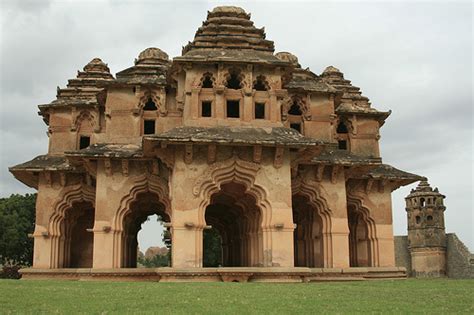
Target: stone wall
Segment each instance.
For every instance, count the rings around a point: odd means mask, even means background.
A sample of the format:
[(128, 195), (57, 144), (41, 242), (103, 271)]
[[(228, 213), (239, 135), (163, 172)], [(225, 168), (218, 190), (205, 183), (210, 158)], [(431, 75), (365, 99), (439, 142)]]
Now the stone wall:
[(395, 263), (397, 267), (405, 267), (408, 275), (411, 275), (411, 259), (410, 254), (408, 248), (408, 237), (406, 236), (394, 236), (395, 258)]
[[(463, 278), (474, 279), (474, 256), (459, 238), (454, 233), (446, 234), (447, 240), (446, 262), (447, 274), (448, 278)], [(411, 256), (408, 247), (408, 240), (407, 236), (394, 236), (395, 254), (395, 262), (397, 267), (405, 267), (409, 276), (412, 276)]]
[(447, 273), (448, 277), (453, 278), (467, 278), (474, 279), (474, 256), (459, 238), (454, 233), (450, 233), (446, 235), (447, 237)]

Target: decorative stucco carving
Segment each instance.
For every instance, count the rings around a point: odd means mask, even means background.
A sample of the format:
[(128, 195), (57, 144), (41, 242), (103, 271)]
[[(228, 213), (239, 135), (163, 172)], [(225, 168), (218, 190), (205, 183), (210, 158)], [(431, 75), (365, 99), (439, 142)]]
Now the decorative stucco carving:
[(142, 112), (145, 105), (150, 99), (154, 102), (157, 108), (157, 110), (160, 116), (167, 116), (168, 112), (165, 105), (166, 99), (166, 94), (164, 90), (165, 89), (159, 88), (161, 89), (146, 89), (142, 91), (139, 92), (139, 99), (138, 108), (139, 112)]
[(311, 112), (306, 100), (302, 97), (297, 95), (292, 95), (294, 96), (289, 96), (285, 98), (282, 102), (281, 109), (282, 120), (285, 121), (288, 119), (288, 113), (290, 109), (294, 104), (298, 106), (300, 109), (302, 113), (303, 118), (306, 120), (311, 120), (312, 118)]
[(196, 181), (193, 188), (193, 194), (197, 196), (204, 190), (206, 185), (217, 185), (216, 177), (223, 175), (228, 178), (228, 181), (234, 179), (239, 182), (243, 182), (247, 187), (253, 185), (257, 172), (261, 169), (259, 164), (246, 161), (234, 157), (227, 160), (214, 163), (207, 168), (207, 169)]

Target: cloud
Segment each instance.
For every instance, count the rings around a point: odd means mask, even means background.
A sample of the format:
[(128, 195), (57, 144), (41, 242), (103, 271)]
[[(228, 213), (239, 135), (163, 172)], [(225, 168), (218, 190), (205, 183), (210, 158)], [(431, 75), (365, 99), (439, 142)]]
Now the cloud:
[[(381, 151), (384, 161), (402, 169), (429, 177), (432, 184), (447, 196), (446, 222), (448, 231), (456, 231), (470, 247), (474, 249), (472, 195), (472, 138), (473, 134), (472, 81), (472, 10), (470, 2), (442, 3), (425, 2), (375, 3), (352, 2), (318, 3), (303, 2), (285, 3), (239, 2), (251, 14), (257, 28), (265, 26), (267, 38), (275, 41), (276, 51), (290, 51), (298, 56), (301, 64), (320, 74), (328, 64), (338, 67), (353, 84), (359, 86), (377, 109), (394, 111), (382, 129)], [(55, 98), (57, 85), (65, 87), (68, 79), (75, 77), (77, 71), (94, 57), (101, 57), (115, 73), (132, 65), (139, 52), (150, 46), (160, 47), (172, 57), (180, 54), (182, 46), (192, 39), (214, 2), (104, 2), (2, 1), (1, 20), (0, 75), (1, 82), (0, 95), (0, 142), (1, 152), (0, 191), (3, 196), (16, 192), (21, 193), (27, 191), (7, 170), (8, 166), (23, 162), (47, 151), (46, 126), (37, 115), (36, 105), (49, 102)], [(393, 194), (394, 230), (399, 234), (406, 232), (404, 198), (411, 187), (401, 188)]]

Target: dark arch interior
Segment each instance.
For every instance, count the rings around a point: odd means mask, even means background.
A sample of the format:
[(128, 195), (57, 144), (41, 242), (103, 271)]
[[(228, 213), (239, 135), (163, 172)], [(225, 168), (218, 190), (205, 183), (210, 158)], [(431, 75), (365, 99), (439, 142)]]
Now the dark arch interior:
[(73, 204), (72, 208), (68, 209), (62, 224), (61, 225), (61, 233), (60, 242), (62, 250), (61, 252), (59, 265), (64, 268), (92, 268), (93, 258), (93, 232), (86, 230), (94, 228), (94, 220), (95, 210), (91, 202), (78, 202)]
[(337, 133), (348, 133), (348, 129), (346, 125), (342, 122), (341, 121), (338, 125), (337, 129)]
[(260, 77), (258, 77), (255, 83), (253, 88), (257, 91), (266, 91), (268, 90), (266, 85), (264, 79)]
[(371, 255), (369, 233), (368, 223), (360, 211), (357, 210), (355, 206), (349, 204), (348, 209), (349, 237), (349, 243), (350, 265), (352, 267), (367, 267), (371, 266)]
[(213, 83), (210, 75), (206, 75), (205, 74), (204, 79), (202, 83), (202, 88), (213, 88)]
[(293, 220), (296, 225), (296, 228), (294, 232), (294, 262), (296, 267), (324, 267), (323, 233), (323, 221), (321, 216), (306, 196), (299, 194), (293, 196), (292, 200), (293, 216)]
[[(142, 225), (147, 219), (150, 216), (155, 214), (159, 216), (163, 222), (170, 222), (170, 217), (165, 211), (165, 207), (160, 201), (157, 195), (153, 193), (149, 192), (138, 194), (136, 200), (131, 203), (129, 213), (125, 216), (123, 224), (122, 245), (122, 259), (121, 263), (122, 267), (134, 268), (137, 267), (138, 241), (137, 237)], [(167, 243), (167, 233), (165, 233), (165, 243)]]
[(293, 115), (302, 115), (302, 112), (300, 107), (296, 102), (294, 103), (293, 103), (288, 112), (288, 114)]
[(150, 111), (157, 110), (157, 106), (156, 105), (150, 97), (145, 104), (143, 109), (146, 111)]
[[(206, 208), (205, 215), (206, 224), (212, 226), (211, 230), (204, 231), (203, 266), (208, 267), (224, 266), (229, 267), (260, 266), (263, 260), (262, 245), (261, 216), (260, 209), (256, 204), (256, 199), (246, 192), (245, 186), (234, 182), (221, 185), (221, 190), (212, 196), (210, 205)], [(214, 237), (214, 242), (208, 239)]]
[(241, 82), (238, 73), (234, 72), (232, 72), (229, 77), (227, 81), (226, 87), (230, 89), (240, 89), (241, 87)]

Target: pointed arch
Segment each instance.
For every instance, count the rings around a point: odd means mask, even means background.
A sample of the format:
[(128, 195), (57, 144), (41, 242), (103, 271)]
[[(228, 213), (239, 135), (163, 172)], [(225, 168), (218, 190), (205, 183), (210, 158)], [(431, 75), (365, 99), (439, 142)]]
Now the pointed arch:
[(312, 118), (311, 112), (309, 107), (309, 103), (308, 105), (306, 100), (301, 96), (297, 95), (293, 95), (284, 99), (281, 106), (281, 117), (283, 121), (287, 120), (290, 113), (291, 109), (295, 107), (299, 109), (304, 120), (311, 120)]
[(258, 75), (254, 81), (253, 82), (253, 89), (257, 91), (269, 91), (271, 88), (269, 83), (264, 75)]
[[(200, 197), (201, 201), (198, 210), (198, 223), (196, 228), (201, 231), (206, 225), (205, 213), (207, 208), (211, 203), (213, 195), (219, 194), (222, 190), (221, 187), (228, 184), (236, 184), (244, 187), (244, 194), (247, 194), (255, 200), (255, 204), (260, 211), (259, 224), (259, 228), (261, 232), (258, 248), (259, 248), (258, 258), (254, 258), (261, 264), (265, 266), (271, 266), (272, 261), (271, 252), (271, 220), (272, 206), (268, 199), (268, 193), (265, 188), (255, 183), (255, 179), (261, 167), (259, 164), (242, 160), (237, 157), (232, 157), (230, 159), (212, 164), (196, 181), (193, 190), (193, 194)], [(202, 246), (202, 238), (196, 242)], [(198, 252), (202, 253), (202, 249), (198, 249)], [(246, 207), (248, 205), (241, 205)]]
[(227, 71), (224, 76), (222, 84), (223, 85), (230, 89), (240, 89), (244, 88), (247, 84), (245, 80), (245, 76), (241, 69), (236, 67), (232, 67), (227, 70)]
[(202, 88), (212, 88), (216, 86), (216, 79), (212, 73), (210, 72), (205, 72), (202, 76), (199, 82), (199, 86)]
[[(296, 177), (292, 182), (292, 199), (298, 195), (306, 198), (308, 202), (312, 207), (313, 213), (319, 216), (322, 222), (321, 232), (322, 236), (322, 255), (323, 267), (331, 267), (333, 264), (332, 227), (332, 212), (325, 198), (321, 196), (319, 189), (319, 183), (315, 181), (307, 179), (303, 179), (300, 177)], [(310, 235), (306, 235), (309, 237), (314, 237)], [(310, 258), (314, 260), (314, 257)]]
[[(70, 245), (71, 240), (68, 231), (70, 231), (72, 227), (70, 226), (66, 226), (66, 215), (75, 209), (76, 205), (81, 204), (90, 204), (95, 210), (95, 189), (91, 186), (83, 184), (78, 184), (76, 185), (66, 187), (60, 195), (57, 202), (53, 205), (53, 212), (49, 220), (48, 235), (51, 239), (51, 268), (60, 268), (69, 266), (70, 256)], [(76, 215), (76, 213), (72, 213), (72, 215)]]
[(166, 116), (167, 112), (166, 108), (164, 104), (165, 100), (164, 101), (163, 93), (161, 92), (150, 89), (147, 89), (141, 93), (138, 104), (138, 108), (139, 112), (143, 112), (144, 111), (146, 106), (152, 101), (156, 107), (160, 116)]
[[(97, 119), (96, 115), (89, 110), (83, 110), (78, 113), (73, 120), (72, 126), (71, 130), (80, 132), (82, 131), (91, 132), (95, 131), (98, 127), (96, 123)], [(84, 124), (89, 124), (89, 128), (85, 128), (88, 127)]]
[(353, 238), (349, 250), (352, 257), (351, 259), (354, 265), (358, 258), (356, 244), (353, 242), (359, 242), (363, 240), (367, 240), (367, 263), (369, 267), (374, 267), (379, 266), (379, 258), (377, 233), (375, 221), (372, 217), (369, 210), (363, 203), (363, 199), (351, 192), (347, 192), (347, 198), (348, 216), (350, 231), (352, 227), (352, 233), (355, 233), (354, 228), (351, 224), (358, 224), (358, 222), (351, 222), (349, 214), (351, 210), (355, 212), (354, 215), (353, 220), (360, 220), (364, 223), (363, 229), (365, 229), (366, 234), (364, 239), (359, 239), (356, 234), (348, 236)]
[(144, 174), (134, 178), (131, 187), (130, 193), (122, 198), (116, 213), (112, 220), (111, 233), (113, 233), (113, 267), (118, 268), (122, 267), (125, 249), (123, 235), (125, 230), (124, 225), (125, 219), (127, 215), (131, 214), (132, 208), (132, 203), (138, 200), (139, 195), (149, 193), (156, 195), (158, 198), (159, 203), (161, 203), (163, 207), (163, 212), (171, 218), (172, 216), (169, 195), (168, 183), (162, 178), (156, 175)]

